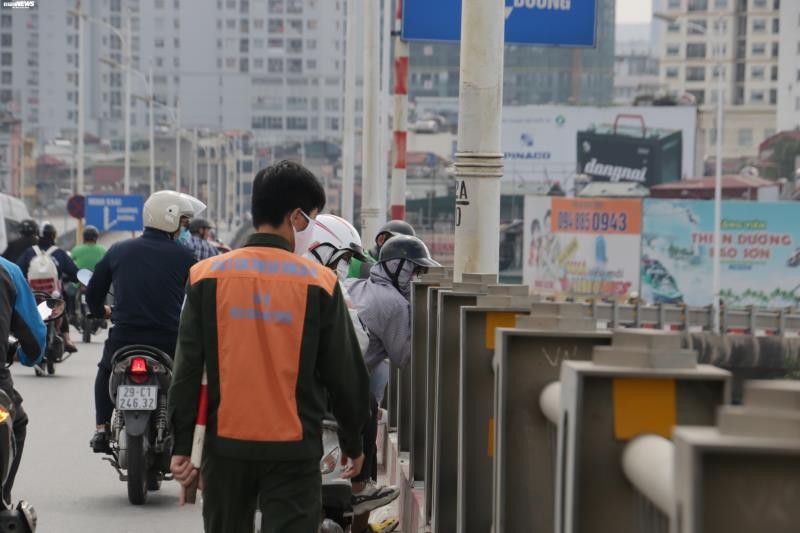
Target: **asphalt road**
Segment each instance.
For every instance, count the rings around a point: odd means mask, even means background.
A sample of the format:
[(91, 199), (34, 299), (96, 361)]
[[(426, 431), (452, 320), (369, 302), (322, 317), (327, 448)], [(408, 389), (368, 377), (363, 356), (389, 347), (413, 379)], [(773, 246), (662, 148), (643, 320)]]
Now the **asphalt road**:
[[(16, 387), (24, 397), (24, 406), (30, 417), (27, 440), (21, 466), (14, 489), (13, 498), (26, 500), (33, 504), (39, 516), (38, 532), (47, 533), (178, 533), (203, 531), (200, 505), (181, 508), (178, 504), (178, 486), (176, 482), (164, 482), (159, 492), (150, 493), (146, 505), (139, 507), (131, 506), (127, 499), (126, 485), (118, 479), (116, 472), (89, 449), (88, 444), (94, 429), (94, 406), (93, 393), (96, 365), (100, 358), (102, 349), (101, 338), (88, 345), (79, 344), (80, 352), (56, 367), (56, 376), (36, 378), (32, 370), (16, 364), (13, 370)], [(81, 338), (73, 330), (73, 339)]]

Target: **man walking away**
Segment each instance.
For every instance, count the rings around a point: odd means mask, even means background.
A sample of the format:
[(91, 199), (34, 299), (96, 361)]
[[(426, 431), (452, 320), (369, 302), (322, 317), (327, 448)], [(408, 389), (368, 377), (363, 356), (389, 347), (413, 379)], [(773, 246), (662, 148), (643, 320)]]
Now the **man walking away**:
[(335, 272), (300, 256), (309, 249), (317, 214), (325, 205), (325, 192), (315, 176), (299, 164), (283, 161), (258, 173), (253, 183), (252, 216), (256, 232), (245, 247), (193, 266), (181, 321), (168, 413), (175, 437), (171, 470), (185, 490), (199, 475), (190, 460), (202, 376), (205, 368), (208, 378), (208, 420), (202, 468), (204, 529), (208, 533), (251, 533), (256, 507), (262, 511), (262, 533), (312, 533), (318, 531), (321, 515), (321, 430), (328, 397), (340, 429), (341, 454), (349, 460), (344, 477), (358, 475), (363, 463), (361, 430), (369, 416), (369, 391), (368, 376)]

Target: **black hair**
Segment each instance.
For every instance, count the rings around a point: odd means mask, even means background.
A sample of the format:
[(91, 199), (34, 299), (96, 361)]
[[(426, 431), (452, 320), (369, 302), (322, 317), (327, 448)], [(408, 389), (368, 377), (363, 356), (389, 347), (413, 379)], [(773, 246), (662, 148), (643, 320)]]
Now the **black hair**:
[(539, 221), (538, 219), (534, 219), (531, 224), (531, 230), (532, 234), (533, 232), (538, 230), (539, 231), (541, 230), (541, 226)]
[(281, 226), (285, 216), (299, 207), (307, 215), (316, 210), (322, 211), (326, 202), (325, 192), (319, 180), (308, 169), (297, 163), (290, 161), (281, 161), (258, 172), (253, 182), (252, 193), (252, 213), (253, 225), (257, 228), (265, 223), (275, 227)]

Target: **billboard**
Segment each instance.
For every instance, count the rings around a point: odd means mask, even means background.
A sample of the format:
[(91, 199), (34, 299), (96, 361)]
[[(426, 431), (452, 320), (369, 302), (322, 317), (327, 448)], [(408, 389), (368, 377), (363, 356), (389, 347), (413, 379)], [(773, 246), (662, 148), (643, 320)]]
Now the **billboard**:
[[(723, 302), (730, 306), (786, 307), (800, 304), (800, 212), (800, 205), (793, 202), (768, 202), (727, 201), (722, 204), (721, 284)], [(706, 306), (712, 303), (714, 205), (712, 201), (694, 200), (651, 200), (644, 201), (643, 214), (641, 277), (642, 296), (648, 303), (681, 303), (691, 306)]]
[(562, 297), (571, 296), (602, 296), (624, 299), (629, 297), (631, 292), (638, 291), (641, 223), (641, 201), (637, 199), (583, 199), (527, 196), (525, 206), (523, 280), (535, 293)]
[(659, 182), (694, 176), (697, 108), (680, 106), (662, 107), (606, 107), (543, 105), (539, 106), (505, 106), (503, 113), (502, 146), (505, 157), (504, 179), (511, 181), (539, 181), (558, 182), (567, 191), (573, 191), (575, 174), (582, 173), (594, 175), (596, 179), (636, 181), (648, 185)]

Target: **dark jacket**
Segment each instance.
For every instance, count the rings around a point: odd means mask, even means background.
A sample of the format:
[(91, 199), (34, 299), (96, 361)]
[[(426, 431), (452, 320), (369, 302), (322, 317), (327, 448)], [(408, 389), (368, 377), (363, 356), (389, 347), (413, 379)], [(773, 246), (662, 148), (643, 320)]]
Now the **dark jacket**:
[[(55, 262), (60, 278), (73, 282), (78, 282), (77, 275), (78, 269), (71, 257), (63, 250), (58, 247), (51, 256)], [(37, 254), (31, 246), (16, 262), (22, 271), (23, 275), (27, 280), (28, 270), (31, 262)], [(45, 252), (54, 245), (52, 241), (46, 241), (40, 238), (38, 245), (42, 252)]]
[(18, 261), (21, 256), (33, 246), (37, 244), (38, 239), (34, 236), (22, 236), (9, 243), (2, 257), (14, 263)]
[(103, 316), (106, 296), (112, 286), (115, 305), (112, 318), (114, 324), (109, 337), (120, 343), (145, 343), (166, 344), (176, 342), (181, 312), (189, 270), (195, 261), (193, 254), (183, 245), (170, 239), (166, 233), (147, 228), (140, 237), (120, 242), (112, 246), (97, 265), (87, 290), (87, 304), (94, 315)]
[(246, 460), (292, 461), (321, 458), (321, 422), (327, 406), (326, 391), (330, 396), (333, 412), (340, 426), (340, 444), (348, 457), (358, 457), (362, 451), (361, 431), (369, 416), (369, 379), (335, 272), (290, 252), (289, 242), (275, 235), (254, 234), (244, 248), (200, 262), (193, 268), (182, 317), (169, 403), (169, 419), (174, 431), (174, 454), (190, 456), (202, 374), (207, 368), (209, 397), (208, 408), (207, 443), (215, 454)]
[(0, 258), (0, 368), (5, 367), (9, 333), (14, 335), (19, 340), (20, 346), (17, 351), (17, 357), (24, 365), (31, 366), (40, 362), (43, 358), (46, 344), (46, 328), (40, 317), (34, 297), (18, 266), (3, 258)]

